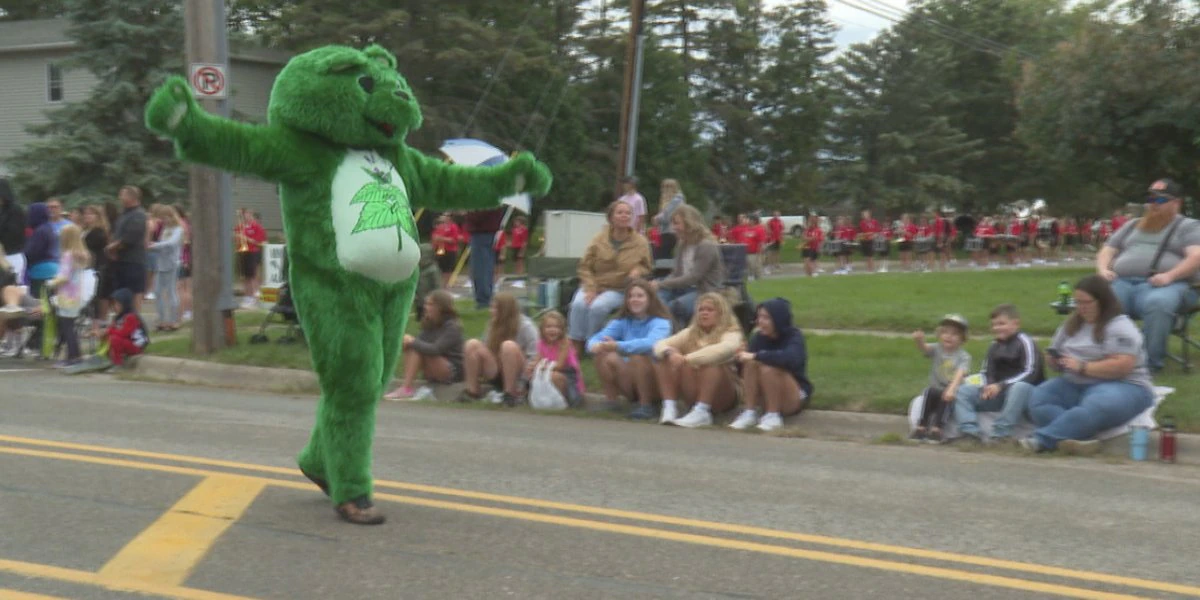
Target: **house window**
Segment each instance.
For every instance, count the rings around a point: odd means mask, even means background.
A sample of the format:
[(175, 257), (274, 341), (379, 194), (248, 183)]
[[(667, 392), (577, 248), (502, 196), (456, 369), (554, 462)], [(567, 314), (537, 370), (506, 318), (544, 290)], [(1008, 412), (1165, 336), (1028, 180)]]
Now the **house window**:
[(63, 99), (63, 79), (62, 70), (58, 65), (52, 64), (47, 64), (47, 98), (49, 102), (61, 102)]

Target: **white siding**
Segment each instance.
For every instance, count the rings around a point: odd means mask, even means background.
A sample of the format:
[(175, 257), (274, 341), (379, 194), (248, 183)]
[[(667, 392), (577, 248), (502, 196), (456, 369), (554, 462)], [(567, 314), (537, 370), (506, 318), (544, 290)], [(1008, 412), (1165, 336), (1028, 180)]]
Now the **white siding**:
[[(231, 87), (231, 109), (235, 115), (252, 122), (265, 123), (270, 91), (280, 67), (266, 64), (236, 61), (231, 64), (229, 75)], [(233, 181), (233, 204), (235, 208), (245, 207), (262, 215), (262, 225), (273, 235), (282, 233), (281, 209), (275, 184), (252, 178), (235, 177)]]
[(48, 67), (51, 63), (65, 59), (69, 55), (66, 51), (50, 53), (17, 53), (0, 55), (0, 81), (4, 82), (0, 87), (0, 162), (36, 138), (25, 131), (28, 125), (47, 122), (45, 112), (63, 106), (65, 102), (79, 101), (86, 98), (95, 81), (91, 74), (81, 69), (63, 71), (63, 86), (64, 102), (49, 102), (47, 92), (47, 77)]

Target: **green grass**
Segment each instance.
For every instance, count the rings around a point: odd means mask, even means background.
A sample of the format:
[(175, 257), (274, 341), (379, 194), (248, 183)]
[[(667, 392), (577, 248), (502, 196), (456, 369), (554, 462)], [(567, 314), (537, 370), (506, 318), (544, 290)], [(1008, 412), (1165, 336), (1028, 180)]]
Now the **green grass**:
[(752, 297), (759, 301), (779, 295), (791, 299), (796, 323), (803, 328), (860, 329), (909, 332), (920, 327), (930, 331), (944, 313), (962, 313), (970, 322), (972, 335), (987, 335), (990, 310), (997, 304), (1008, 302), (1016, 304), (1021, 311), (1023, 328), (1033, 335), (1051, 335), (1062, 320), (1048, 305), (1056, 299), (1056, 287), (1062, 279), (1072, 283), (1092, 271), (1085, 268), (1061, 268), (985, 271), (962, 271), (923, 273), (896, 273), (844, 276), (828, 275), (812, 278), (767, 279), (753, 282), (748, 286)]
[[(767, 280), (751, 284), (751, 293), (760, 300), (779, 295), (791, 298), (798, 325), (806, 329), (872, 329), (908, 332), (919, 327), (930, 333), (939, 317), (946, 312), (962, 312), (972, 324), (972, 337), (967, 347), (978, 367), (991, 337), (987, 329), (987, 314), (996, 303), (1013, 302), (1023, 309), (1025, 330), (1047, 337), (1063, 319), (1048, 308), (1059, 280), (1073, 281), (1089, 271), (1085, 269), (1031, 269), (1018, 271), (966, 272), (830, 277)], [(925, 385), (929, 364), (915, 349), (911, 339), (849, 334), (808, 336), (809, 373), (817, 389), (814, 399), (814, 408), (850, 411), (903, 414), (910, 399)], [(274, 342), (283, 332), (277, 325), (267, 330), (271, 343), (249, 345), (249, 337), (258, 331), (264, 313), (237, 313), (239, 344), (204, 359), (229, 364), (306, 369), (312, 368), (305, 344), (279, 345)], [(1155, 379), (1155, 383), (1178, 389), (1164, 404), (1160, 413), (1174, 415), (1182, 430), (1200, 432), (1200, 395), (1188, 392), (1199, 375), (1187, 377), (1173, 364)], [(153, 355), (197, 358), (191, 353), (189, 332), (185, 329), (180, 334), (155, 336), (149, 351)], [(458, 304), (467, 337), (479, 337), (486, 326), (487, 312), (475, 310), (470, 299)], [(585, 383), (590, 391), (601, 390), (591, 362), (583, 361)]]

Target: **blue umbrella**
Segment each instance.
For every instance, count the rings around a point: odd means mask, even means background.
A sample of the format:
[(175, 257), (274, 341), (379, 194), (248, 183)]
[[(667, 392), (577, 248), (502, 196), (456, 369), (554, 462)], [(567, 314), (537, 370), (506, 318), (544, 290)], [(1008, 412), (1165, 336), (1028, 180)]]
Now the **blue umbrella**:
[[(494, 166), (502, 164), (508, 161), (508, 157), (503, 151), (496, 147), (480, 140), (467, 138), (447, 139), (439, 149), (452, 163), (469, 166)], [(528, 214), (530, 210), (530, 198), (528, 194), (522, 193), (500, 199), (502, 204)], [(509, 220), (507, 212), (503, 221)]]

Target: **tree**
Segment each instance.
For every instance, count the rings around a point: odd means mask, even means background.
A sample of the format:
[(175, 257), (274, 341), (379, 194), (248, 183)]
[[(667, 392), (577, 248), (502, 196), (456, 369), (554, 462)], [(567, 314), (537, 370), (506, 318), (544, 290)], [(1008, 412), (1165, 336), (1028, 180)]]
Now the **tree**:
[(49, 122), (28, 128), (40, 138), (12, 156), (15, 183), (25, 197), (64, 196), (69, 204), (110, 198), (121, 185), (134, 184), (146, 189), (149, 197), (178, 202), (186, 197), (187, 173), (174, 157), (172, 146), (159, 140), (143, 124), (142, 108), (155, 87), (168, 75), (182, 70), (183, 27), (180, 3), (172, 0), (67, 0), (68, 35), (79, 44), (67, 66), (87, 69), (97, 80), (90, 97), (80, 102), (72, 103), (48, 113)]

